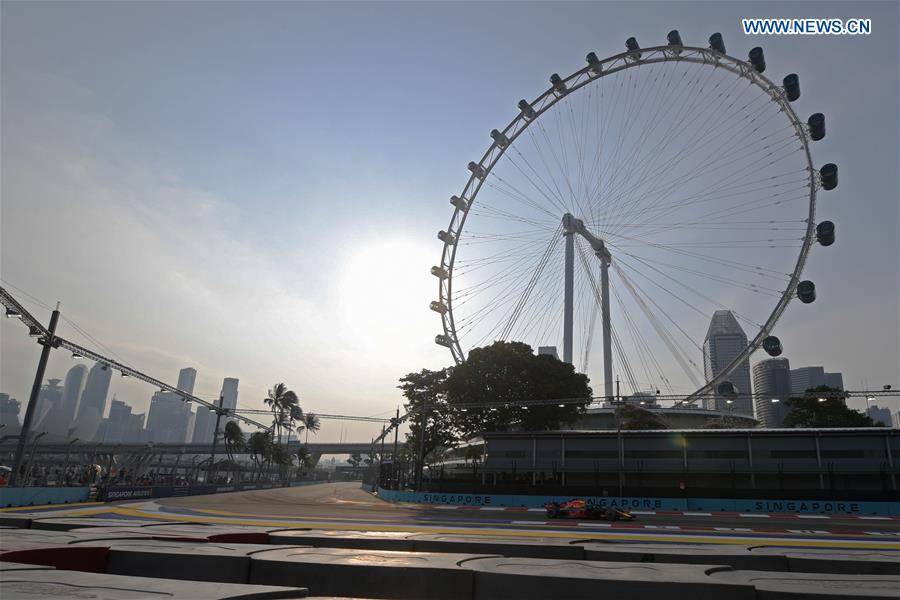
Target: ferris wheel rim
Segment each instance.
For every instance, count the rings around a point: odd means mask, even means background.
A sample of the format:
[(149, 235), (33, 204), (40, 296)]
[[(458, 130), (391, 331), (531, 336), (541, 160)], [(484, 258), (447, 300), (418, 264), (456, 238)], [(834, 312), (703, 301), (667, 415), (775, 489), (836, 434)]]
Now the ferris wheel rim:
[(447, 308), (441, 315), (444, 334), (456, 365), (465, 360), (465, 354), (456, 335), (452, 300), (453, 274), (459, 235), (463, 230), (469, 212), (483, 184), (506, 151), (525, 130), (558, 102), (584, 87), (605, 77), (642, 65), (668, 63), (689, 63), (724, 69), (756, 86), (766, 94), (784, 113), (801, 144), (808, 174), (809, 201), (805, 232), (798, 257), (790, 276), (789, 282), (768, 318), (746, 347), (717, 376), (686, 397), (683, 402), (689, 402), (713, 390), (756, 351), (772, 330), (794, 296), (815, 235), (816, 196), (819, 180), (812, 159), (806, 125), (798, 118), (783, 89), (755, 69), (751, 63), (709, 48), (666, 45), (626, 51), (598, 61), (558, 80), (528, 105), (533, 112), (529, 118), (524, 109), (517, 114), (488, 148), (479, 161), (470, 163), (470, 175), (459, 197), (466, 204), (464, 209), (456, 204), (446, 232), (455, 240), (443, 242), (440, 266), (448, 274), (438, 280), (438, 302)]

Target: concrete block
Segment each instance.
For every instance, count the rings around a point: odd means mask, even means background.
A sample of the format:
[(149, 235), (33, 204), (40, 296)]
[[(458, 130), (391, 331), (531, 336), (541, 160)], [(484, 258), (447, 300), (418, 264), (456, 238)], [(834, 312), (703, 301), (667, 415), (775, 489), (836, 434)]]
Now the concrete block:
[(815, 573), (776, 573), (761, 571), (741, 570), (737, 571), (729, 570), (725, 571), (711, 570), (708, 576), (711, 581), (736, 583), (755, 586), (758, 600), (831, 600), (844, 599), (849, 600), (864, 599), (895, 600), (900, 597), (900, 577), (888, 575), (850, 575)]
[(900, 575), (900, 551), (887, 549), (883, 550), (866, 550), (807, 548), (789, 548), (770, 546), (757, 546), (749, 548), (753, 555), (781, 555), (788, 561), (788, 571), (800, 573), (823, 573), (869, 575)]
[(510, 557), (543, 558), (566, 560), (585, 560), (585, 553), (582, 545), (574, 545), (567, 540), (556, 538), (547, 538), (494, 535), (488, 536), (453, 534), (417, 534), (408, 539), (414, 541), (416, 551), (482, 554), (498, 555)]
[(42, 600), (48, 598), (92, 598), (106, 600), (131, 600), (159, 598), (222, 600), (266, 600), (304, 598), (308, 596), (308, 590), (300, 588), (212, 583), (207, 582), (199, 583), (175, 580), (135, 577), (53, 570), (26, 570), (6, 573), (0, 582), (0, 596), (5, 600)]
[(481, 558), (461, 562), (460, 566), (472, 570), (475, 576), (473, 600), (501, 599), (520, 600), (559, 598), (570, 600), (613, 598), (617, 600), (644, 599), (656, 597), (683, 598), (698, 600), (727, 598), (731, 600), (756, 600), (755, 588), (749, 583), (710, 580), (705, 572), (716, 567), (709, 565), (655, 564), (588, 561), (567, 561), (525, 558)]
[(411, 532), (344, 531), (298, 529), (272, 530), (268, 533), (269, 543), (276, 544), (299, 544), (320, 547), (402, 551), (411, 552), (417, 549), (414, 544), (409, 538), (415, 534)]
[(0, 572), (27, 570), (42, 570), (53, 569), (53, 567), (46, 566), (11, 562), (6, 562), (0, 561)]
[(118, 527), (126, 526), (134, 528), (156, 523), (165, 524), (169, 524), (164, 521), (129, 519), (89, 518), (74, 518), (59, 517), (55, 518), (45, 518), (33, 519), (31, 523), (31, 528), (43, 530), (64, 531), (83, 528)]
[(624, 562), (686, 564), (713, 564), (729, 566), (733, 568), (789, 572), (787, 557), (776, 553), (768, 554), (753, 554), (747, 546), (720, 544), (667, 544), (645, 543), (639, 544), (617, 543), (597, 543), (593, 541), (587, 543), (575, 542), (584, 548), (585, 560)]
[[(110, 574), (156, 577), (173, 579), (227, 583), (248, 583), (251, 555), (272, 550), (273, 546), (266, 544), (182, 543), (161, 540), (122, 540), (110, 545), (105, 571)], [(290, 546), (273, 548), (289, 550), (309, 547)]]
[(357, 597), (465, 600), (470, 598), (474, 579), (474, 571), (459, 567), (460, 562), (482, 557), (476, 555), (423, 553), (335, 548), (313, 548), (305, 549), (274, 550), (252, 554), (250, 583), (269, 585), (302, 585), (310, 588), (312, 594)]
[(30, 528), (32, 520), (31, 517), (20, 516), (13, 514), (0, 514), (0, 526), (5, 526), (17, 528)]

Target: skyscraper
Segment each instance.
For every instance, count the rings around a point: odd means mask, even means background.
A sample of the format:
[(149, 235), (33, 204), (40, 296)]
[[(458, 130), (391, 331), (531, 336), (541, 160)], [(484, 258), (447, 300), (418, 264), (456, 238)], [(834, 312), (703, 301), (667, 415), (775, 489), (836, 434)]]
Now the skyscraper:
[(876, 425), (880, 423), (884, 426), (891, 427), (892, 425), (892, 417), (890, 409), (876, 405), (869, 406), (866, 411), (867, 415), (874, 421)]
[[(190, 424), (191, 418), (191, 411), (190, 404), (179, 394), (166, 391), (158, 391), (153, 395), (147, 417), (147, 424), (148, 436), (153, 442), (174, 443), (184, 443), (189, 439), (193, 429)], [(184, 368), (179, 373), (177, 388), (189, 394), (193, 394), (197, 371), (192, 368)]]
[(21, 407), (21, 403), (17, 400), (4, 393), (0, 393), (0, 422), (4, 427), (11, 434), (20, 430), (21, 426), (19, 415)]
[(80, 419), (90, 409), (96, 409), (97, 413), (102, 417), (106, 408), (106, 402), (111, 381), (112, 371), (107, 365), (99, 363), (95, 363), (88, 374), (87, 381), (78, 407), (77, 416)]
[(194, 368), (183, 368), (179, 373), (177, 388), (192, 395), (194, 390), (197, 372)]
[(809, 389), (818, 387), (823, 385), (843, 390), (842, 374), (838, 372), (832, 373), (828, 373), (824, 371), (824, 367), (818, 366), (812, 366), (810, 367), (803, 367), (791, 370), (792, 394), (795, 396), (801, 396)]
[[(239, 379), (235, 378), (224, 378), (221, 394), (223, 398), (223, 408), (226, 410), (233, 411), (237, 409), (238, 393)], [(232, 421), (235, 419), (231, 418), (222, 422), (219, 426), (223, 429), (227, 421)]]
[(40, 429), (54, 435), (68, 437), (68, 434), (74, 423), (77, 408), (86, 381), (88, 369), (85, 365), (79, 364), (74, 366), (68, 371), (64, 382), (63, 391), (58, 406), (49, 410), (39, 426)]
[(755, 417), (762, 427), (771, 428), (781, 427), (787, 412), (786, 401), (791, 397), (791, 381), (789, 360), (784, 357), (764, 359), (753, 366), (753, 380)]
[(49, 378), (46, 385), (41, 388), (33, 415), (33, 426), (40, 426), (42, 421), (50, 411), (59, 407), (61, 402), (63, 389), (59, 384), (62, 380), (53, 378)]
[[(746, 335), (731, 311), (719, 310), (714, 313), (703, 346), (705, 380), (710, 381), (725, 369), (740, 353), (748, 344)], [(706, 408), (720, 410), (728, 410), (734, 413), (753, 416), (753, 408), (749, 361), (744, 361), (726, 378), (738, 389), (738, 397), (734, 399), (732, 404), (728, 403), (726, 398), (719, 396), (714, 392), (703, 401)]]

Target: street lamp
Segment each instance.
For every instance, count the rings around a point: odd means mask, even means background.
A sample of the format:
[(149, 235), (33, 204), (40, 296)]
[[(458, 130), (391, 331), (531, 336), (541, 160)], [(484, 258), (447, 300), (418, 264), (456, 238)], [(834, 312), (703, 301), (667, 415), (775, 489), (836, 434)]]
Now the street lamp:
[(36, 435), (33, 440), (32, 444), (31, 451), (26, 472), (25, 482), (27, 483), (28, 479), (30, 476), (33, 467), (34, 455), (36, 451), (36, 447), (38, 440), (47, 434), (48, 432), (44, 431)]
[(66, 454), (63, 471), (63, 477), (65, 477), (67, 472), (70, 459), (70, 451), (73, 444), (80, 440), (78, 438), (74, 438), (68, 443), (67, 447)]

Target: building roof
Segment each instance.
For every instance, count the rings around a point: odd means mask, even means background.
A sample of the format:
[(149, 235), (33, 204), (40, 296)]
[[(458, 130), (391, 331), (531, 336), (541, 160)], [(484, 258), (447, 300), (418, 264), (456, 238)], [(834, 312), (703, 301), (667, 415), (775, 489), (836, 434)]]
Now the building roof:
[(727, 310), (719, 310), (714, 313), (705, 339), (708, 340), (713, 336), (726, 335), (738, 335), (746, 337), (745, 333), (731, 311)]

